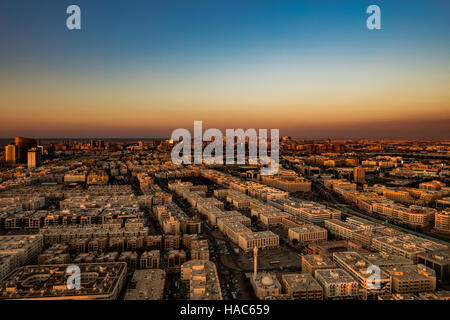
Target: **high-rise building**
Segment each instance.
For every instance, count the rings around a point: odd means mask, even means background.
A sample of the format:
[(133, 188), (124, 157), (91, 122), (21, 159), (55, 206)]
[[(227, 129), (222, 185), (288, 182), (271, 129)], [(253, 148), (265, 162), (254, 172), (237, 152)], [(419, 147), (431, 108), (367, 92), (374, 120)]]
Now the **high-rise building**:
[(41, 149), (35, 148), (33, 148), (28, 151), (28, 161), (27, 161), (29, 169), (30, 168), (35, 168), (39, 166), (40, 166), (41, 160)]
[(15, 144), (17, 148), (16, 158), (16, 162), (21, 163), (26, 163), (27, 161), (27, 154), (28, 150), (37, 146), (37, 144), (36, 140), (28, 138), (20, 137), (15, 137)]
[(17, 149), (15, 145), (7, 145), (5, 148), (5, 161), (9, 163), (15, 163), (17, 159)]
[(354, 182), (364, 184), (365, 182), (365, 169), (362, 167), (356, 167), (354, 170)]

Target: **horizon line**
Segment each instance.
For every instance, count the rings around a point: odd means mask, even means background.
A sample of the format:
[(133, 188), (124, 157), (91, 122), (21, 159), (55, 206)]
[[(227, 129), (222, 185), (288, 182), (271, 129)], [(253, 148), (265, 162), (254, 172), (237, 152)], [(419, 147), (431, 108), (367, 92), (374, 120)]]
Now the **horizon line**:
[[(280, 137), (280, 141), (284, 137), (289, 137), (290, 139), (301, 140), (380, 140), (391, 141), (395, 140), (418, 141), (446, 141), (450, 142), (450, 138), (386, 138), (356, 137), (358, 138), (344, 137), (335, 138), (329, 137), (297, 137), (286, 135)], [(94, 140), (92, 139), (99, 140), (170, 140), (170, 137), (39, 137), (35, 137), (15, 136), (37, 140)], [(14, 142), (15, 137), (0, 137), (0, 140), (13, 140)]]

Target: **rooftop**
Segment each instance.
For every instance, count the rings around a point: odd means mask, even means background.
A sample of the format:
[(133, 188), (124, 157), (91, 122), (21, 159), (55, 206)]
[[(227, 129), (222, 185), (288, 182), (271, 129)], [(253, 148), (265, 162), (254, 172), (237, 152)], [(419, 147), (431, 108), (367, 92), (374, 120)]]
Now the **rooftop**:
[(133, 288), (129, 288), (126, 292), (124, 300), (159, 300), (163, 298), (166, 276), (165, 271), (160, 269), (144, 269), (142, 270), (135, 270), (132, 278), (130, 283)]
[(300, 290), (321, 290), (322, 288), (319, 284), (313, 277), (312, 275), (308, 274), (285, 274), (283, 275), (282, 276), (282, 280), (287, 283), (290, 289), (295, 291)]

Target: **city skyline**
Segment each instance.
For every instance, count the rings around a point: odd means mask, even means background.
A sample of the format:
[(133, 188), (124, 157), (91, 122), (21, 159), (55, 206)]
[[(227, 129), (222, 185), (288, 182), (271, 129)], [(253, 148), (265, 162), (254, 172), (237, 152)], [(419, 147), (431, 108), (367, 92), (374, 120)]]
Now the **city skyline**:
[[(50, 312), (62, 316), (69, 310), (63, 301), (109, 300), (108, 307), (99, 310), (125, 314), (159, 312), (167, 318), (275, 318), (288, 312), (329, 310), (331, 316), (359, 314), (360, 306), (379, 304), (379, 319), (392, 315), (387, 305), (413, 313), (427, 303), (446, 308), (450, 294), (450, 1), (434, 0), (115, 0), (0, 0), (0, 252), (0, 306), (19, 301), (47, 301), (66, 310)], [(36, 317), (40, 309), (25, 317), (16, 305), (13, 312), (27, 318)], [(86, 308), (73, 308), (87, 315)], [(402, 310), (402, 317), (412, 318)]]
[[(300, 128), (284, 128), (280, 130), (281, 136), (288, 136), (294, 139), (317, 140), (359, 140), (363, 139), (374, 140), (384, 140), (388, 141), (393, 140), (418, 141), (446, 141), (450, 139), (447, 131), (450, 126), (450, 119), (438, 119), (427, 121), (416, 121), (404, 122), (407, 126), (403, 127), (399, 132), (398, 125), (402, 123), (397, 121), (390, 121), (375, 123), (362, 123), (350, 125), (343, 124), (335, 125), (335, 136), (322, 134), (324, 128), (311, 126)], [(15, 136), (24, 136), (42, 140), (85, 140), (94, 139), (117, 140), (137, 140), (170, 139), (171, 129), (169, 128), (164, 129), (163, 133), (158, 133), (154, 136), (144, 136), (137, 134), (129, 134), (133, 131), (126, 128), (115, 131), (123, 133), (110, 136), (106, 135), (80, 135), (77, 130), (73, 130), (74, 134), (70, 136), (46, 136), (42, 134), (46, 130), (40, 130), (37, 136), (28, 135), (24, 134)], [(0, 137), (0, 141), (10, 141), (14, 140), (14, 136), (7, 137)], [(388, 135), (396, 129), (397, 135)], [(251, 126), (242, 126), (243, 130), (251, 128)], [(187, 129), (192, 133), (192, 128), (189, 128), (187, 123)], [(410, 130), (411, 126), (417, 129), (414, 131)], [(224, 131), (227, 128), (219, 128)], [(365, 134), (361, 134), (362, 130), (364, 130)], [(257, 126), (252, 128), (259, 129)], [(30, 133), (37, 132), (32, 130)]]

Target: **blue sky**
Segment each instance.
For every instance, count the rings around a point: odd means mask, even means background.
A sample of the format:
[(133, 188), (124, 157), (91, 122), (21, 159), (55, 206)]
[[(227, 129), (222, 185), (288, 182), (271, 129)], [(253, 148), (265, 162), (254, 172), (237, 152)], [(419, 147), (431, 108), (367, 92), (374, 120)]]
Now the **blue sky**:
[[(0, 136), (9, 137), (14, 124), (25, 135), (77, 135), (82, 129), (87, 136), (126, 134), (126, 125), (116, 133), (119, 118), (141, 128), (130, 135), (166, 135), (174, 126), (185, 125), (202, 116), (213, 126), (279, 126), (292, 135), (308, 135), (301, 127), (318, 129), (329, 128), (335, 119), (326, 119), (336, 111), (336, 128), (350, 124), (390, 121), (428, 121), (450, 117), (448, 99), (450, 44), (450, 2), (431, 0), (348, 1), (300, 0), (210, 0), (118, 1), (82, 0), (63, 1), (2, 0), (0, 4), (0, 59), (1, 111), (11, 125), (0, 130)], [(65, 27), (66, 9), (69, 4), (79, 4), (82, 15), (82, 31), (70, 31)], [(380, 5), (382, 14), (382, 30), (372, 32), (366, 28), (366, 8), (372, 4)], [(228, 108), (234, 112), (244, 109), (257, 115), (253, 121), (238, 121), (224, 114)], [(104, 122), (86, 124), (82, 120), (89, 111), (99, 117), (104, 116)], [(15, 123), (18, 119), (13, 113), (21, 110), (27, 125), (26, 129)], [(382, 93), (394, 96), (395, 103), (389, 108), (387, 100), (377, 100)], [(363, 114), (354, 110), (367, 100), (374, 101)], [(33, 120), (41, 120), (48, 127), (44, 133), (32, 125)], [(146, 129), (139, 120), (143, 114), (152, 129)], [(300, 118), (307, 114), (308, 123), (290, 120)], [(126, 103), (127, 117), (118, 102)], [(168, 122), (172, 113), (183, 115)], [(128, 117), (128, 113), (140, 113), (140, 117)], [(214, 120), (216, 112), (223, 121)], [(337, 109), (342, 110), (342, 118), (337, 115)], [(40, 114), (33, 112), (37, 107), (41, 110)], [(333, 135), (332, 129), (323, 134)], [(389, 110), (403, 110), (385, 114)], [(63, 97), (71, 97), (67, 103)], [(57, 120), (49, 120), (53, 114)]]

